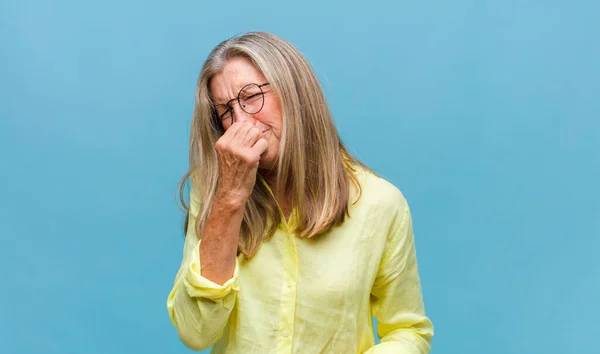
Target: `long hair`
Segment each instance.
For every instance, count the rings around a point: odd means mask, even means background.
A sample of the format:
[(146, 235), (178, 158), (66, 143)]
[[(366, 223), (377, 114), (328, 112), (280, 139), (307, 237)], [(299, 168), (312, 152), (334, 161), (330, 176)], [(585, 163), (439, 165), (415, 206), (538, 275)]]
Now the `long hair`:
[[(186, 231), (188, 221), (193, 221), (196, 233), (200, 239), (215, 195), (219, 173), (215, 144), (223, 133), (216, 121), (209, 88), (211, 78), (221, 72), (226, 62), (231, 59), (240, 57), (249, 60), (266, 78), (279, 100), (282, 111), (283, 126), (277, 163), (275, 185), (289, 196), (296, 211), (297, 223), (296, 231), (300, 237), (312, 237), (342, 223), (349, 212), (351, 182), (361, 191), (360, 183), (354, 173), (356, 165), (366, 169), (364, 165), (350, 154), (344, 146), (335, 127), (322, 90), (315, 74), (309, 64), (299, 51), (280, 37), (264, 32), (251, 32), (227, 40), (221, 43), (210, 53), (201, 70), (196, 91), (196, 100), (191, 127), (189, 169), (180, 182), (179, 193), (181, 202), (188, 212), (185, 223)], [(262, 242), (273, 235), (281, 221), (281, 215), (274, 197), (266, 186), (258, 180), (245, 206), (238, 247), (238, 252), (248, 258), (256, 253)], [(191, 179), (191, 204), (197, 203), (197, 215), (190, 215), (190, 207), (185, 203), (184, 188)]]

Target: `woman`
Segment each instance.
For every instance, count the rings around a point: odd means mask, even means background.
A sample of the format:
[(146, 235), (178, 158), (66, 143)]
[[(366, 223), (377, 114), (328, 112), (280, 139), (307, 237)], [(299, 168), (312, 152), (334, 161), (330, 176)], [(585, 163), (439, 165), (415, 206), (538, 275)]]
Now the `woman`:
[[(373, 173), (347, 152), (338, 135), (316, 76), (303, 56), (286, 41), (269, 33), (248, 33), (219, 44), (207, 58), (199, 78), (190, 145), (190, 169), (181, 186), (191, 179), (191, 193), (183, 260), (167, 302), (170, 317), (182, 341), (190, 348), (200, 350), (213, 346), (213, 352), (242, 353), (428, 353), (434, 328), (424, 313), (409, 207), (399, 190)], [(381, 344), (375, 345), (371, 315), (377, 318)]]

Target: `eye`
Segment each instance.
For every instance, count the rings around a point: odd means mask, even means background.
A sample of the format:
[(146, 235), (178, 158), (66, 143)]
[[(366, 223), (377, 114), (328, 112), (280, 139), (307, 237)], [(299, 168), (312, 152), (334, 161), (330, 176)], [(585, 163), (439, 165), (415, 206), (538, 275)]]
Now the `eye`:
[(255, 93), (250, 95), (245, 99), (250, 100), (256, 98), (260, 95), (262, 94), (260, 93)]
[(216, 105), (214, 107), (216, 114), (221, 120), (229, 118), (228, 116), (231, 112), (231, 110), (228, 106), (224, 105)]
[(231, 110), (232, 109), (228, 108), (224, 112), (219, 115), (219, 117), (222, 121), (223, 120), (227, 119), (231, 117)]

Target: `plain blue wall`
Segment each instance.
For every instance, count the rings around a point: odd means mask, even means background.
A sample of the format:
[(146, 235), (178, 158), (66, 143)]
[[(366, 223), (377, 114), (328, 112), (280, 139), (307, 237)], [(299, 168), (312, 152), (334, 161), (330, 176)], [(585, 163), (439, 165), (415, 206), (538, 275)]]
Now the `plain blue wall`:
[(386, 1), (330, 3), (311, 1), (284, 3), (278, 1), (205, 3), (201, 1), (13, 1), (0, 2), (0, 231), (3, 245), (0, 249), (0, 352), (5, 353), (186, 353), (167, 317), (165, 301), (181, 259), (183, 218), (175, 204), (175, 185), (186, 169), (188, 136), (197, 75), (208, 52), (222, 39), (251, 30), (271, 31), (291, 41), (310, 59), (322, 82), (342, 137), (356, 155), (402, 190), (412, 206), (426, 308), (436, 327), (433, 353), (590, 353), (598, 350), (600, 307), (600, 192), (600, 40), (599, 2), (587, 1), (445, 1), (414, 3)]

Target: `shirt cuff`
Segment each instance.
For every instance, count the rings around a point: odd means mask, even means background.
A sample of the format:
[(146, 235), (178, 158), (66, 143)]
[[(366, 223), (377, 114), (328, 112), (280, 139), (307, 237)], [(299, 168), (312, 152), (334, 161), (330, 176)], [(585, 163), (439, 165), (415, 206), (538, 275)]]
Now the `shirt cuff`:
[(189, 296), (194, 297), (201, 297), (213, 300), (220, 300), (224, 298), (233, 291), (239, 291), (238, 278), (239, 266), (237, 257), (236, 260), (235, 267), (233, 276), (226, 282), (222, 286), (206, 278), (201, 275), (201, 266), (199, 251), (200, 240), (193, 251), (192, 260), (187, 268), (187, 273), (184, 279), (185, 288)]

